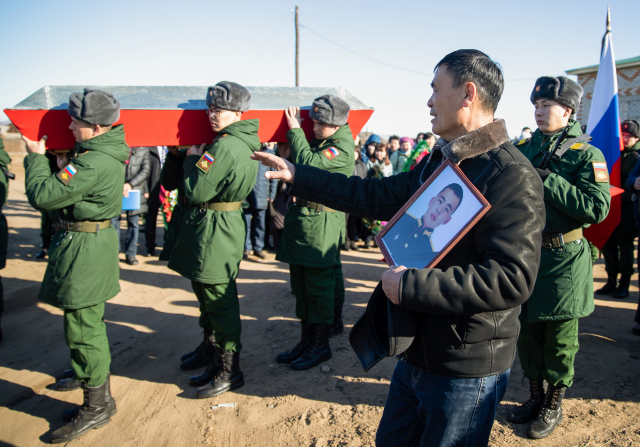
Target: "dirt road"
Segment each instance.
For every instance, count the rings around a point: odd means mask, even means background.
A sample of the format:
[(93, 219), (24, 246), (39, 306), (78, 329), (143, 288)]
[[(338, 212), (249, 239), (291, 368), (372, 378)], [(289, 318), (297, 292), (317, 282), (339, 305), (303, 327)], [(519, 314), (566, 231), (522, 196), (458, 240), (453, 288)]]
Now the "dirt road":
[[(112, 352), (112, 390), (119, 409), (110, 424), (68, 444), (72, 446), (372, 446), (396, 360), (387, 359), (365, 375), (348, 343), (348, 330), (361, 313), (384, 268), (378, 261), (378, 251), (342, 252), (348, 300), (345, 307), (346, 333), (332, 339), (333, 356), (326, 374), (318, 368), (298, 373), (274, 362), (278, 352), (289, 349), (299, 336), (286, 265), (275, 261), (272, 253), (264, 263), (255, 258), (242, 262), (238, 283), (243, 324), (241, 365), (247, 382), (243, 389), (208, 400), (197, 400), (187, 382), (190, 373), (179, 370), (179, 356), (195, 347), (202, 338), (197, 323), (198, 309), (188, 281), (166, 268), (157, 258), (139, 258), (140, 264), (132, 267), (121, 263), (121, 294), (107, 303), (105, 316)], [(7, 268), (1, 271), (6, 303), (2, 321), (4, 340), (0, 345), (0, 446), (38, 446), (47, 442), (49, 433), (64, 424), (60, 416), (63, 410), (82, 401), (82, 391), (63, 393), (50, 389), (56, 374), (69, 367), (69, 354), (63, 339), (61, 311), (36, 300), (47, 261), (34, 260), (39, 242), (39, 214), (31, 208), (25, 199), (21, 158), (12, 153), (17, 181), (11, 182), (9, 202), (4, 209), (11, 230)], [(513, 368), (509, 387), (493, 429), (490, 446), (640, 446), (640, 338), (630, 334), (639, 289), (635, 280), (629, 300), (598, 299), (595, 313), (580, 322), (580, 350), (577, 360), (575, 384), (568, 392), (564, 402), (565, 420), (549, 439), (534, 442), (526, 439), (524, 427), (506, 423), (506, 415), (515, 403), (525, 401), (528, 390), (517, 361)], [(604, 282), (604, 271), (601, 259), (595, 267), (596, 287)], [(210, 408), (220, 403), (236, 403), (235, 408)]]

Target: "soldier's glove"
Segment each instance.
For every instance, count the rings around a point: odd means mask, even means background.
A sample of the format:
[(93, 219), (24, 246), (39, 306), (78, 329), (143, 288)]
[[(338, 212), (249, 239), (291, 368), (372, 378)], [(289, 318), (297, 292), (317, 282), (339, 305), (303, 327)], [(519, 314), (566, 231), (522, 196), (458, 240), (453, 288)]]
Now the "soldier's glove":
[(541, 169), (536, 167), (536, 169), (541, 178), (541, 179), (543, 183), (546, 179), (551, 173), (551, 171), (547, 169)]

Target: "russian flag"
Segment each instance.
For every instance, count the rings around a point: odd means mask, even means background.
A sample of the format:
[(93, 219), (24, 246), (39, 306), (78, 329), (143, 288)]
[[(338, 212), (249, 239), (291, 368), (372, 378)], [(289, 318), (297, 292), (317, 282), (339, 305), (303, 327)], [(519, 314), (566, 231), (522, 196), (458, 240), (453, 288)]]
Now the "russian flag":
[(71, 178), (77, 172), (74, 166), (70, 164), (65, 168), (65, 170), (69, 175)]
[(609, 213), (606, 219), (599, 224), (593, 225), (585, 230), (585, 236), (595, 245), (601, 249), (607, 241), (621, 220), (621, 169), (620, 165), (622, 145), (620, 125), (617, 74), (613, 48), (610, 24), (610, 14), (608, 10), (607, 17), (607, 29), (603, 38), (600, 62), (587, 125), (587, 133), (593, 137), (591, 144), (601, 150), (604, 155), (609, 171), (612, 201)]

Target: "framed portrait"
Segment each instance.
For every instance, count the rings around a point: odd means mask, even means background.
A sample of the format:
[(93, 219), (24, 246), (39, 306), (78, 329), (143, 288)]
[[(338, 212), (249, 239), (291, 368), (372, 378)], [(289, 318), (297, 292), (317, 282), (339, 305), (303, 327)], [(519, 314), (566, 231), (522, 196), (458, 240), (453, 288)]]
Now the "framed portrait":
[(404, 266), (408, 268), (419, 268), (434, 267), (491, 207), (489, 203), (455, 164), (446, 159), (416, 192), (375, 238), (389, 266)]

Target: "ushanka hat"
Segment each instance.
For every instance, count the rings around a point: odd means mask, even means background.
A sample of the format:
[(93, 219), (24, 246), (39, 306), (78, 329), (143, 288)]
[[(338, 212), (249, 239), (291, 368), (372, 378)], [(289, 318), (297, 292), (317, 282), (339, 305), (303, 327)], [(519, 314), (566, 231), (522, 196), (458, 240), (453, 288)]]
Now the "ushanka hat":
[(249, 110), (251, 95), (247, 89), (239, 84), (228, 81), (222, 81), (213, 86), (208, 88), (206, 99), (206, 103), (208, 107), (215, 107), (227, 110), (244, 112)]
[(627, 133), (637, 138), (640, 138), (640, 123), (636, 120), (626, 120), (624, 121), (623, 121), (621, 126), (622, 132)]
[(83, 93), (74, 93), (70, 95), (68, 106), (68, 112), (71, 117), (91, 124), (108, 126), (119, 120), (120, 114), (120, 103), (112, 94), (99, 90), (85, 88)]
[(413, 342), (417, 328), (417, 316), (411, 312), (404, 310), (398, 305), (393, 304), (387, 297), (382, 288), (381, 281), (375, 289), (369, 300), (365, 313), (361, 316), (351, 329), (348, 340), (362, 365), (364, 372), (368, 372), (375, 365), (385, 358), (399, 355), (406, 351)]
[(336, 126), (341, 126), (347, 123), (350, 107), (343, 99), (333, 95), (327, 94), (315, 99), (312, 104), (309, 114), (310, 118), (325, 124)]
[(572, 109), (573, 114), (577, 113), (583, 92), (582, 86), (578, 83), (564, 76), (553, 77), (551, 76), (544, 76), (537, 79), (530, 99), (533, 104), (539, 99), (547, 99), (552, 100)]

